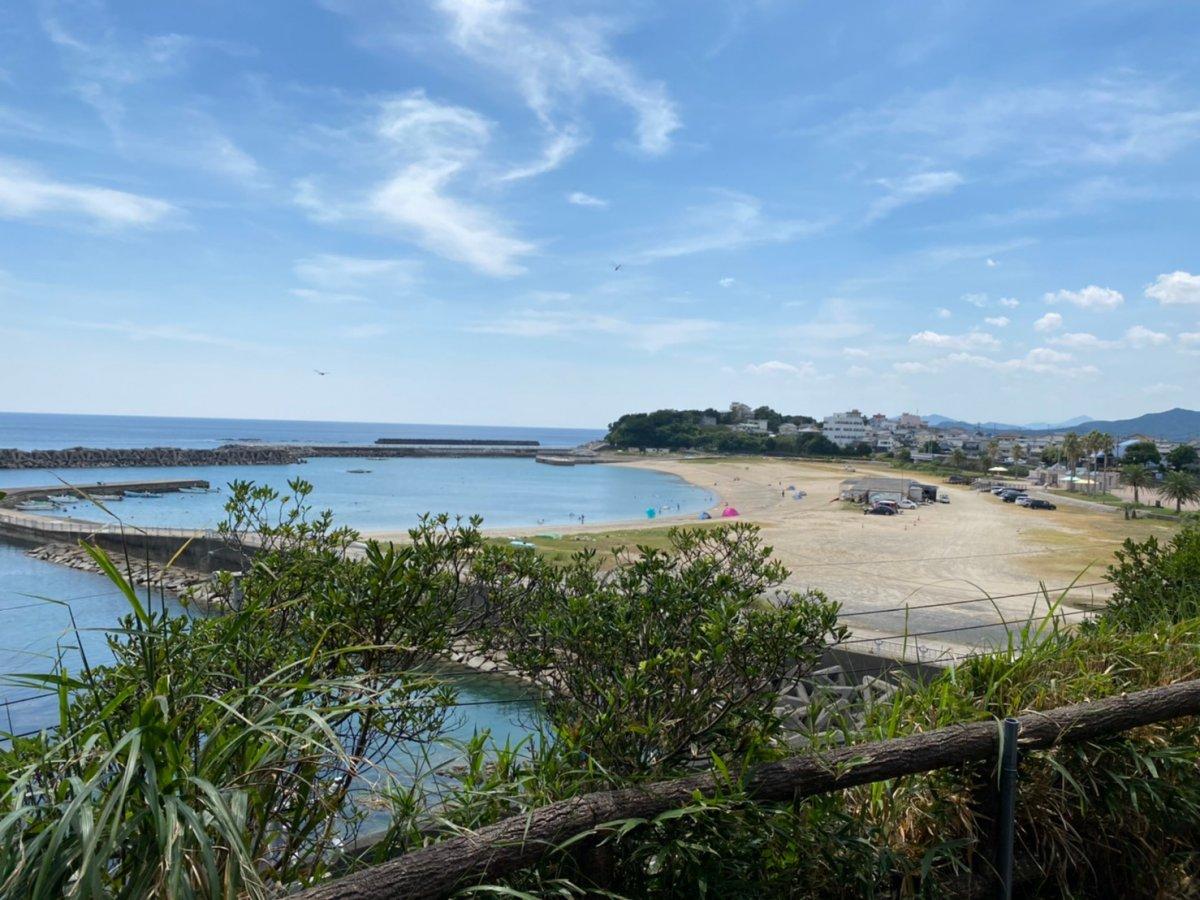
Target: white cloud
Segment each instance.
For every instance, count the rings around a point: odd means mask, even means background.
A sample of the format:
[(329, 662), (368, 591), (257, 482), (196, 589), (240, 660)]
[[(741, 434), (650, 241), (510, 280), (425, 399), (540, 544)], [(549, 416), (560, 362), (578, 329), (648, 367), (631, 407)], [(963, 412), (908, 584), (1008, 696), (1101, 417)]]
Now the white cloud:
[(870, 356), (870, 353), (865, 349), (854, 347), (845, 347), (842, 351), (843, 355), (850, 358), (866, 358)]
[(1111, 349), (1120, 346), (1118, 342), (1102, 339), (1090, 333), (1066, 333), (1050, 338), (1050, 343), (1076, 349), (1091, 350)]
[[(566, 17), (531, 19), (527, 6), (519, 0), (439, 0), (437, 5), (450, 20), (450, 36), (453, 43), (468, 56), (507, 75), (546, 130), (551, 147), (569, 137), (579, 146), (580, 106), (590, 94), (612, 98), (634, 112), (637, 145), (646, 153), (661, 154), (669, 149), (672, 135), (681, 125), (675, 106), (662, 83), (642, 80), (628, 63), (612, 55), (606, 40), (612, 25), (597, 17), (579, 18)], [(560, 154), (555, 165), (569, 154)], [(547, 151), (546, 160), (555, 155)]]
[(509, 227), (485, 207), (452, 196), (447, 192), (468, 166), (476, 162), (490, 135), (491, 123), (470, 109), (434, 102), (420, 90), (383, 102), (374, 125), (374, 136), (388, 157), (397, 158), (401, 165), (389, 178), (371, 188), (364, 199), (347, 203), (329, 202), (319, 193), (310, 178), (297, 184), (296, 203), (308, 209), (319, 220), (333, 222), (364, 216), (384, 228), (398, 228), (402, 236), (432, 252), (494, 276), (512, 276), (525, 271), (519, 260), (536, 249), (534, 245), (510, 233)]
[(1013, 309), (1019, 307), (1020, 303), (1018, 299), (1008, 297), (998, 299), (998, 305), (1006, 308)]
[(718, 284), (722, 287), (726, 288), (730, 287), (735, 283), (735, 279), (731, 277), (726, 277), (719, 279)]
[(910, 344), (949, 349), (985, 348), (989, 349), (998, 347), (999, 343), (994, 336), (988, 333), (975, 331), (957, 335), (945, 334), (927, 330), (912, 335), (909, 339)]
[(990, 257), (986, 259), (986, 263), (987, 267), (992, 268), (999, 266), (999, 263), (995, 260)]
[(776, 360), (771, 360), (760, 364), (748, 364), (744, 369), (745, 373), (758, 376), (769, 375), (785, 375), (799, 377), (815, 375), (817, 370), (814, 364), (810, 362), (803, 362), (799, 366)]
[(955, 366), (969, 366), (999, 373), (1050, 375), (1072, 378), (1089, 377), (1100, 373), (1095, 366), (1078, 364), (1070, 354), (1045, 347), (1030, 349), (1023, 357), (1000, 360), (960, 351), (935, 359), (923, 362), (908, 361), (894, 364), (892, 369), (901, 374), (939, 373)]
[(943, 307), (937, 309), (937, 313), (938, 317), (942, 319), (946, 319), (951, 318), (953, 314), (950, 309)]
[(176, 210), (171, 204), (158, 199), (104, 187), (52, 180), (25, 166), (0, 158), (0, 218), (27, 220), (53, 219), (61, 217), (85, 219), (95, 224), (115, 228), (133, 227), (140, 228), (158, 225), (169, 219)]
[(854, 377), (868, 377), (874, 374), (873, 370), (867, 367), (856, 365), (851, 365), (846, 371), (847, 376)]
[(967, 293), (962, 296), (962, 301), (977, 308), (981, 309), (986, 307), (988, 303), (988, 295), (985, 293)]
[(1182, 391), (1182, 387), (1175, 384), (1159, 382), (1144, 386), (1141, 393), (1151, 396), (1157, 396), (1174, 394)]
[(936, 372), (936, 367), (932, 365), (925, 363), (913, 361), (907, 361), (903, 362), (898, 362), (893, 364), (893, 370), (900, 374), (921, 374)]
[(1125, 333), (1125, 340), (1130, 346), (1140, 349), (1157, 346), (1161, 346), (1170, 343), (1170, 338), (1166, 333), (1156, 332), (1141, 325), (1136, 325), (1129, 328)]
[(1200, 332), (1185, 332), (1178, 335), (1179, 342), (1185, 346), (1200, 345)]
[(1042, 332), (1046, 332), (1055, 330), (1061, 327), (1064, 321), (1062, 315), (1054, 312), (1048, 312), (1034, 322), (1033, 326), (1035, 331)]
[(1052, 304), (1064, 302), (1083, 308), (1098, 309), (1113, 309), (1120, 305), (1124, 302), (1124, 296), (1116, 290), (1090, 285), (1078, 291), (1073, 291), (1064, 289), (1056, 292), (1047, 292), (1044, 296), (1045, 302)]
[(1184, 271), (1176, 271), (1171, 273), (1161, 274), (1157, 277), (1156, 281), (1145, 289), (1145, 297), (1156, 300), (1165, 305), (1193, 305), (1200, 304), (1200, 275), (1194, 275)]
[(498, 319), (473, 325), (469, 329), (475, 332), (529, 338), (579, 338), (601, 334), (622, 337), (630, 346), (652, 352), (671, 347), (704, 340), (719, 330), (720, 323), (703, 319), (654, 319), (633, 321), (611, 316), (580, 312), (539, 309), (523, 311)]
[(588, 194), (580, 191), (575, 191), (567, 194), (567, 202), (578, 206), (602, 208), (609, 206), (608, 201)]
[(962, 176), (955, 171), (930, 171), (916, 174), (898, 179), (881, 179), (876, 182), (888, 190), (888, 194), (872, 203), (867, 215), (867, 221), (875, 221), (885, 217), (900, 207), (921, 201), (930, 197), (948, 193), (964, 183)]
[(77, 327), (119, 334), (134, 342), (175, 342), (222, 347), (239, 350), (259, 349), (258, 345), (238, 339), (212, 334), (176, 324), (150, 325), (141, 323), (123, 322), (94, 322), (79, 321), (70, 323)]
[(781, 243), (815, 233), (823, 227), (820, 223), (807, 221), (774, 219), (764, 213), (760, 199), (742, 193), (723, 191), (717, 202), (688, 210), (675, 236), (634, 256), (641, 261), (651, 261), (699, 253), (729, 250), (739, 246), (762, 243)]
[(1000, 328), (1007, 327), (1010, 323), (1010, 318), (1003, 316), (998, 316), (994, 317), (986, 317), (984, 321), (987, 324), (991, 326)]
[(297, 260), (292, 268), (296, 276), (306, 282), (329, 290), (352, 290), (374, 283), (383, 283), (391, 285), (408, 285), (413, 281), (416, 266), (411, 260), (353, 257), (334, 254), (319, 254), (314, 256)]

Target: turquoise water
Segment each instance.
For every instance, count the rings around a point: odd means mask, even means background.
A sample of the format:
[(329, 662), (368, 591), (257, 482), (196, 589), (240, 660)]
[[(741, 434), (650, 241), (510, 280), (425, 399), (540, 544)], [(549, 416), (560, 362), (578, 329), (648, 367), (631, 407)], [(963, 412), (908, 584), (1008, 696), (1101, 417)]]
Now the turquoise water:
[[(154, 479), (206, 479), (216, 491), (208, 494), (173, 493), (156, 498), (129, 498), (111, 505), (112, 512), (131, 525), (191, 528), (213, 527), (222, 519), (229, 481), (248, 480), (286, 490), (287, 480), (301, 477), (314, 485), (311, 501), (315, 509), (331, 508), (338, 522), (365, 532), (409, 529), (426, 512), (484, 516), (484, 527), (543, 525), (551, 526), (578, 523), (630, 520), (644, 518), (651, 507), (665, 514), (696, 515), (716, 502), (711, 493), (670, 475), (621, 465), (548, 466), (529, 459), (397, 458), (393, 459), (317, 458), (300, 465), (75, 469), (51, 473), (41, 470), (0, 470), (0, 490), (7, 486), (54, 484), (55, 475), (69, 482), (88, 483)], [(83, 502), (59, 508), (58, 514), (100, 520), (104, 513)]]
[[(20, 547), (0, 542), (0, 696), (0, 731), (23, 734), (57, 722), (56, 698), (11, 682), (13, 674), (48, 672), (59, 656), (70, 671), (80, 671), (80, 646), (93, 666), (112, 660), (103, 629), (115, 628), (119, 618), (128, 611), (127, 602), (106, 578), (29, 558)], [(520, 688), (505, 681), (475, 675), (458, 679), (460, 708), (454, 714), (451, 737), (465, 739), (478, 729), (490, 729), (501, 744), (508, 738), (514, 742), (528, 733), (532, 709)], [(72, 626), (72, 612), (78, 632)]]

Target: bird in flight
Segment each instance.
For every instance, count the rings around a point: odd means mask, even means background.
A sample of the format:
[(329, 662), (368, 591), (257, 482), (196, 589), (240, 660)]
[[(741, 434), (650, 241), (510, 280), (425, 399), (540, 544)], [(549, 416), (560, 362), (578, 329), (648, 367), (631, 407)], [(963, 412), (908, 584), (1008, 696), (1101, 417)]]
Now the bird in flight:
[(315, 369), (313, 370), (317, 375), (322, 376), (324, 376), (328, 374), (330, 374), (326, 371), (323, 371)]
[(623, 264), (618, 263), (614, 265), (614, 271), (620, 271), (622, 267)]

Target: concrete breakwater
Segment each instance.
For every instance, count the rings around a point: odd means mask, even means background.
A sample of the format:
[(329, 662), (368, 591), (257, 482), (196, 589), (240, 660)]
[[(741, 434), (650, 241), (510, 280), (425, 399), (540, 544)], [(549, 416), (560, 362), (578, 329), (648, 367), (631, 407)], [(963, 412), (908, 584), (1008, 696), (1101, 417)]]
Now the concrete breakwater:
[(206, 466), (291, 465), (305, 462), (309, 458), (323, 457), (386, 458), (406, 457), (425, 458), (474, 458), (493, 457), (534, 458), (539, 452), (538, 446), (412, 445), (378, 444), (361, 446), (333, 445), (227, 444), (213, 449), (187, 449), (166, 447), (144, 448), (75, 448), (55, 450), (0, 449), (0, 469), (50, 469)]
[(82, 447), (54, 450), (34, 450), (0, 449), (0, 469), (61, 469), (82, 468), (199, 466), (222, 465), (285, 465), (303, 462), (307, 449), (278, 446), (225, 445), (214, 449), (187, 449), (167, 447), (141, 448), (88, 448)]
[[(212, 576), (177, 566), (168, 567), (139, 559), (126, 570), (120, 556), (114, 558), (123, 574), (134, 586), (149, 586), (155, 590), (163, 590), (203, 609), (210, 610), (221, 602), (214, 592)], [(27, 551), (27, 555), (33, 558), (78, 570), (103, 575), (102, 569), (83, 547), (55, 543), (42, 545)]]

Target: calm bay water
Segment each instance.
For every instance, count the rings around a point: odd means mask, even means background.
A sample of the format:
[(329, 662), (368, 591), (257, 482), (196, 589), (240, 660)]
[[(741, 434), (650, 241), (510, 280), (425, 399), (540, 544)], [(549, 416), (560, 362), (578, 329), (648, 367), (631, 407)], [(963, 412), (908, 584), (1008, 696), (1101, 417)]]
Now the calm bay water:
[[(220, 522), (231, 480), (252, 481), (286, 491), (287, 480), (301, 477), (313, 484), (312, 507), (332, 509), (338, 522), (365, 532), (407, 530), (425, 512), (483, 516), (485, 527), (556, 525), (644, 518), (648, 507), (667, 513), (697, 514), (715, 501), (709, 493), (670, 475), (616, 465), (553, 467), (525, 459), (386, 459), (319, 458), (291, 466), (128, 468), (0, 471), (0, 487), (54, 483), (56, 475), (69, 482), (87, 483), (157, 479), (207, 479), (215, 490), (206, 494), (179, 493), (110, 503), (113, 512), (132, 525), (205, 528)], [(55, 721), (55, 701), (3, 678), (19, 672), (47, 672), (60, 654), (67, 668), (78, 672), (80, 645), (93, 665), (111, 659), (103, 629), (114, 627), (127, 610), (125, 601), (105, 578), (30, 559), (21, 548), (0, 544), (0, 701), (19, 701), (0, 707), (0, 730), (21, 733)], [(380, 437), (538, 440), (545, 446), (572, 446), (602, 437), (602, 431), (486, 427), (14, 414), (0, 413), (0, 447), (47, 449), (70, 447), (210, 447), (240, 439), (269, 442), (370, 444)], [(463, 680), (456, 736), (465, 737), (475, 729), (490, 728), (499, 741), (523, 736), (530, 709), (517, 691), (501, 682), (481, 677)], [(88, 503), (61, 506), (54, 514), (104, 521), (105, 513)], [(71, 611), (79, 632), (71, 628)]]

